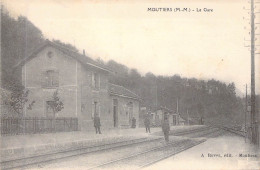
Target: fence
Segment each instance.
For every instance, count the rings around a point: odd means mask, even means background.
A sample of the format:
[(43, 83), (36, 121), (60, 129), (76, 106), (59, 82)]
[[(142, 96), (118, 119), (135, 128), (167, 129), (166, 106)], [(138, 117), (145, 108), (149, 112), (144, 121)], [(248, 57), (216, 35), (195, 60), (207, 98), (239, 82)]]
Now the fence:
[(11, 135), (26, 134), (45, 133), (58, 132), (77, 131), (78, 129), (78, 119), (76, 118), (66, 117), (61, 117), (53, 119), (53, 118), (32, 117), (26, 117), (20, 118), (8, 117), (6, 118), (1, 118), (1, 126), (0, 124), (1, 130), (1, 135)]

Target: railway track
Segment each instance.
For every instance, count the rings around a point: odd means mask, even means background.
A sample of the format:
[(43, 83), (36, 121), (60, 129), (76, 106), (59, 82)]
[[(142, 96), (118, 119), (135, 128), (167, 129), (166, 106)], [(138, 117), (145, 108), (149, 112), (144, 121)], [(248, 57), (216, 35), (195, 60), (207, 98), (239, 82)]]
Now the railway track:
[[(170, 143), (166, 145), (158, 147), (152, 149), (137, 153), (118, 159), (100, 164), (87, 169), (91, 170), (94, 169), (102, 169), (117, 168), (132, 169), (143, 168), (151, 165), (162, 160), (179, 153), (206, 141), (206, 139), (196, 140), (190, 140), (188, 139), (184, 141)], [(216, 133), (217, 136), (221, 134), (221, 131), (223, 134), (223, 130), (217, 129), (216, 130), (205, 133), (198, 136), (196, 137), (206, 137), (210, 134), (213, 138), (212, 134)]]
[[(147, 166), (166, 158), (172, 155), (178, 153), (174, 150), (177, 150), (179, 154), (179, 152), (189, 148), (198, 144), (204, 142), (204, 140), (197, 142), (192, 143), (188, 140), (185, 141), (175, 142), (159, 147), (158, 147), (131, 155), (115, 160), (101, 164), (97, 166), (89, 168), (87, 169), (108, 169), (112, 167), (115, 168), (123, 168), (123, 167), (127, 168), (128, 165), (133, 166), (133, 165), (140, 168), (143, 167)], [(188, 147), (183, 148), (180, 146), (184, 146), (185, 145)], [(155, 158), (154, 154), (155, 156), (156, 154), (156, 160)], [(158, 155), (160, 156), (158, 160)]]
[[(100, 145), (95, 149), (94, 147), (80, 148), (72, 150), (61, 151), (42, 155), (38, 155), (30, 157), (16, 159), (12, 160), (2, 161), (0, 165), (1, 169), (5, 169), (24, 168), (32, 167), (39, 164), (46, 164), (54, 162), (66, 158), (80, 156), (86, 154), (97, 152), (101, 152), (118, 149), (126, 147), (132, 147), (149, 142), (158, 142), (162, 141), (162, 138), (158, 138), (146, 140), (148, 139), (143, 138), (129, 144), (123, 144), (119, 142), (110, 147), (108, 146), (113, 144)], [(147, 162), (144, 164), (138, 164), (137, 163), (138, 167), (143, 167), (159, 161), (168, 157), (175, 154), (201, 143), (205, 141), (205, 139), (200, 140), (195, 140), (192, 142), (188, 141), (176, 142), (171, 143), (148, 150), (115, 160), (90, 168), (91, 169), (97, 168), (113, 164), (117, 162), (123, 162), (121, 161), (132, 159), (133, 163), (138, 160), (140, 156), (143, 160), (143, 155), (154, 155), (152, 154), (161, 155), (154, 159), (149, 159), (145, 156), (146, 160), (153, 160)], [(204, 128), (202, 129), (197, 129), (178, 133), (179, 136), (182, 135), (192, 134), (197, 137), (204, 137), (213, 133), (215, 133), (218, 131), (210, 131), (214, 128)], [(138, 158), (136, 161), (135, 157)]]
[(216, 128), (210, 128), (212, 129), (202, 131), (198, 131), (198, 132), (185, 135), (184, 136), (192, 138), (209, 137), (210, 135), (212, 138), (214, 133), (215, 134), (221, 130)]
[(245, 137), (245, 131), (238, 130), (232, 129), (234, 128), (222, 127), (222, 129), (230, 132), (236, 134), (240, 136)]
[(171, 133), (171, 135), (178, 136), (182, 136), (188, 134), (190, 134), (203, 131), (207, 131), (207, 130), (215, 128), (216, 127), (204, 127), (202, 128), (198, 128), (190, 130), (188, 130), (177, 132), (173, 133), (175, 132)]
[[(140, 168), (148, 167), (149, 166), (155, 164), (155, 163), (167, 158), (171, 156), (179, 153), (195, 146), (206, 141), (206, 139), (202, 139), (204, 140), (194, 145), (187, 146), (186, 148), (181, 148), (180, 150), (176, 150), (175, 153), (173, 153), (155, 161), (142, 165)], [(219, 130), (217, 130), (213, 132), (209, 132), (197, 137), (215, 137), (223, 134), (224, 133), (223, 130), (217, 129)]]
[[(146, 138), (142, 138), (130, 144), (121, 144), (124, 142), (119, 142), (114, 145), (114, 143), (110, 144), (99, 145), (98, 148), (95, 146), (84, 148), (77, 148), (77, 149), (61, 151), (53, 153), (49, 153), (41, 155), (37, 155), (29, 157), (21, 158), (12, 160), (2, 161), (0, 164), (1, 169), (10, 169), (26, 167), (26, 166), (39, 164), (41, 163), (52, 162), (50, 161), (61, 159), (75, 156), (79, 156), (85, 154), (94, 152), (117, 148), (134, 145), (150, 141), (158, 141), (161, 139), (154, 139), (146, 140)], [(112, 147), (109, 147), (109, 145), (112, 145)]]
[(218, 128), (232, 133), (240, 136), (245, 137), (246, 133), (245, 131), (237, 130), (233, 128), (222, 126), (209, 126), (213, 128)]

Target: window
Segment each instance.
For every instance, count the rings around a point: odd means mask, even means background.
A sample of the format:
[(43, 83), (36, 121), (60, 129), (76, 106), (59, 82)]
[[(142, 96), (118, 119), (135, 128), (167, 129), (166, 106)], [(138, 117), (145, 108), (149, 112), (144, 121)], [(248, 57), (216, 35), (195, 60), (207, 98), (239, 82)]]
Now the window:
[(100, 85), (100, 77), (98, 73), (93, 73), (92, 78), (92, 85), (95, 89), (99, 89)]
[(49, 87), (47, 88), (54, 87), (58, 87), (59, 85), (59, 75), (58, 71), (51, 70), (47, 70), (47, 71), (43, 73), (43, 80), (42, 84), (43, 82), (42, 86), (45, 87)]
[(53, 56), (53, 52), (49, 51), (47, 54), (48, 58), (52, 58)]
[(113, 106), (116, 106), (117, 108), (118, 104), (118, 100), (117, 99), (113, 99)]
[(100, 116), (100, 106), (98, 102), (96, 101), (93, 102), (92, 111), (92, 117), (93, 119), (95, 115)]

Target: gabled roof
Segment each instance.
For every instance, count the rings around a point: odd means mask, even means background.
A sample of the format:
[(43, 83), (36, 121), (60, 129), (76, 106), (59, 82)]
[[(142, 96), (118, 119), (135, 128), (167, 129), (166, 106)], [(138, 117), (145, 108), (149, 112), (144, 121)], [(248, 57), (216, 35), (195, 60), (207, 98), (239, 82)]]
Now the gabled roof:
[(104, 65), (99, 63), (87, 56), (79, 53), (76, 51), (74, 51), (51, 41), (47, 40), (43, 43), (37, 48), (28, 56), (20, 62), (15, 66), (13, 67), (15, 68), (23, 65), (28, 61), (37, 56), (38, 53), (45, 48), (45, 47), (50, 46), (59, 50), (69, 56), (77, 60), (83, 64), (84, 65), (94, 67), (101, 70), (108, 72), (112, 72), (111, 70)]
[(174, 113), (174, 111), (166, 107), (160, 106), (155, 109), (157, 110), (161, 110), (166, 111), (170, 113)]
[(114, 84), (109, 83), (109, 93), (112, 95), (114, 95), (127, 98), (131, 98), (137, 100), (141, 100), (141, 98), (137, 95), (131, 91), (122, 86)]
[(187, 120), (185, 120), (181, 117), (179, 117), (179, 121), (181, 122), (185, 122)]

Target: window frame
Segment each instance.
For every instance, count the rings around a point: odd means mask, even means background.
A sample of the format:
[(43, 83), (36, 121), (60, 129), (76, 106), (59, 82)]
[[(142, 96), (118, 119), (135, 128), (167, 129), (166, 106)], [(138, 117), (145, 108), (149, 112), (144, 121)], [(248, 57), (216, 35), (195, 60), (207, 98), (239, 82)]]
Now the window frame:
[(49, 69), (44, 71), (43, 70), (42, 77), (42, 87), (45, 88), (55, 88), (59, 87), (59, 71), (54, 69)]
[(92, 120), (94, 118), (95, 114), (99, 117), (100, 117), (100, 102), (98, 100), (94, 100), (92, 103), (92, 112), (91, 110), (92, 114), (91, 117), (92, 115)]
[(92, 87), (96, 90), (100, 90), (100, 73), (94, 72), (92, 72)]

